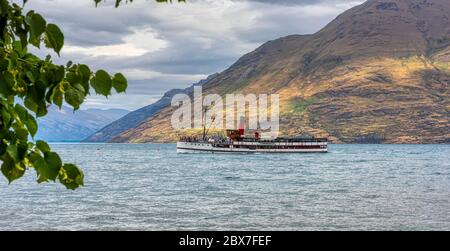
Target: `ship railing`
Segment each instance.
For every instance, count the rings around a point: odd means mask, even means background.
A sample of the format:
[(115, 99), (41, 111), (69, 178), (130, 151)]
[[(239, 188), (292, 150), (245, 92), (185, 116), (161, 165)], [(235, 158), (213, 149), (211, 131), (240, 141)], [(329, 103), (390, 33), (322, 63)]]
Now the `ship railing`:
[(241, 140), (244, 142), (253, 142), (272, 143), (278, 143), (282, 142), (295, 143), (319, 143), (328, 142), (328, 139), (326, 138), (287, 138), (267, 139), (263, 139), (249, 138), (245, 138)]
[[(271, 143), (323, 143), (329, 142), (327, 138), (287, 138), (267, 139), (247, 138), (243, 138), (237, 142), (250, 142)], [(196, 137), (181, 137), (180, 140), (181, 142), (200, 143), (220, 143), (229, 144), (233, 141), (227, 140), (229, 139), (214, 139), (214, 141), (210, 142), (208, 138), (206, 139), (200, 139)]]

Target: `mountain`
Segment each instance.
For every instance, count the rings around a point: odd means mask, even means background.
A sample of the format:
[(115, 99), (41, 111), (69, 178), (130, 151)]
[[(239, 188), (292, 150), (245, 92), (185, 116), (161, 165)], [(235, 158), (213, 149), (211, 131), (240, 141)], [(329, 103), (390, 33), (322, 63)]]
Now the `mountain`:
[[(336, 142), (381, 143), (450, 143), (450, 0), (370, 0), (343, 13), (321, 30), (311, 35), (293, 35), (267, 42), (254, 51), (243, 56), (233, 65), (203, 84), (203, 94), (216, 93), (223, 95), (230, 93), (280, 93), (280, 123), (282, 135), (306, 134), (329, 137)], [(173, 110), (169, 105), (164, 105), (138, 125), (114, 136), (110, 142), (159, 142), (176, 140), (179, 133), (171, 129), (170, 121)]]
[(87, 142), (106, 142), (110, 141), (114, 137), (128, 130), (136, 127), (159, 111), (163, 108), (171, 105), (171, 101), (173, 96), (177, 94), (185, 93), (189, 93), (193, 91), (194, 86), (202, 85), (208, 81), (216, 76), (218, 74), (214, 74), (209, 76), (205, 79), (198, 82), (185, 89), (174, 89), (169, 91), (165, 93), (161, 99), (156, 102), (152, 104), (139, 109), (130, 113), (116, 121), (107, 125), (100, 130), (88, 136), (84, 141)]
[(90, 108), (82, 111), (95, 115), (102, 116), (108, 119), (109, 120), (114, 121), (121, 118), (122, 117), (130, 112), (129, 110), (123, 109), (114, 108), (110, 109), (102, 109), (94, 108)]
[(110, 109), (106, 110), (96, 109), (79, 110), (75, 112), (71, 108), (64, 106), (59, 110), (56, 106), (51, 106), (46, 117), (39, 118), (39, 129), (35, 138), (36, 140), (41, 139), (48, 141), (57, 142), (80, 141), (106, 125), (118, 119), (128, 113), (129, 111), (121, 109)]

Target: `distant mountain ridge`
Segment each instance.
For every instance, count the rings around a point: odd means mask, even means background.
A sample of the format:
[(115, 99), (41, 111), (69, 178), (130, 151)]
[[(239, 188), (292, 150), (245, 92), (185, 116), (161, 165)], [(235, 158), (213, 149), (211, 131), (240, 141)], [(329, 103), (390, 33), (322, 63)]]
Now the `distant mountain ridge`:
[(169, 91), (165, 93), (161, 99), (154, 103), (129, 113), (125, 116), (118, 120), (108, 125), (83, 140), (86, 142), (109, 142), (113, 138), (118, 135), (128, 130), (137, 126), (142, 123), (147, 119), (165, 107), (170, 106), (172, 98), (177, 94), (185, 93), (189, 93), (193, 91), (193, 87), (196, 86), (202, 85), (214, 78), (214, 77), (218, 75), (217, 73), (209, 76), (205, 79), (198, 82), (185, 89), (174, 89)]
[(39, 123), (39, 129), (35, 138), (36, 140), (40, 139), (52, 142), (76, 142), (80, 141), (106, 125), (118, 119), (128, 113), (128, 110), (118, 109), (105, 109), (107, 110), (96, 109), (78, 110), (74, 112), (72, 108), (64, 106), (60, 109), (54, 106), (51, 106), (47, 115), (44, 117), (38, 119)]
[[(223, 95), (230, 93), (280, 93), (281, 105), (281, 135), (306, 134), (329, 137), (336, 142), (381, 143), (450, 143), (450, 0), (370, 0), (343, 13), (314, 35), (293, 35), (270, 41), (242, 57), (234, 64), (224, 71), (210, 79), (203, 86), (203, 94), (216, 93)], [(111, 142), (156, 142), (175, 141), (182, 132), (173, 131), (169, 121), (174, 108), (163, 102), (146, 118), (139, 118), (140, 123), (116, 135), (107, 135)]]

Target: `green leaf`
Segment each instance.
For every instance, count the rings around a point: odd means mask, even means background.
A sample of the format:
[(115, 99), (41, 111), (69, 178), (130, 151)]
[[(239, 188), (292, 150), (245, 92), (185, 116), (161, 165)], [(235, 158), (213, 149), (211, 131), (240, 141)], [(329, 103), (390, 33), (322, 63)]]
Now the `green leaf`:
[(21, 166), (16, 164), (10, 157), (7, 157), (3, 159), (3, 162), (1, 166), (1, 170), (3, 174), (8, 180), (9, 183), (23, 176), (24, 172), (25, 172), (25, 168)]
[(126, 89), (128, 85), (127, 83), (127, 79), (120, 73), (116, 73), (114, 76), (113, 81), (112, 79), (112, 84), (117, 93), (125, 92)]
[(14, 161), (15, 163), (19, 162), (19, 159), (17, 145), (13, 144), (11, 144), (6, 148), (6, 152), (13, 162)]
[(87, 95), (89, 94), (89, 81), (91, 77), (91, 72), (88, 66), (82, 64), (77, 66), (77, 72), (80, 77), (81, 83), (84, 88), (85, 92), (84, 94)]
[[(6, 152), (7, 144), (3, 141), (5, 140), (0, 140), (0, 156), (4, 155)], [(0, 137), (3, 138), (4, 138), (2, 134), (2, 132), (0, 129)]]
[(45, 116), (48, 112), (47, 106), (45, 102), (41, 102), (38, 104), (38, 108), (36, 114), (37, 117), (41, 117)]
[(111, 95), (112, 81), (109, 75), (106, 71), (102, 70), (98, 70), (95, 75), (91, 80), (91, 86), (93, 87), (97, 94), (100, 94), (106, 96)]
[(25, 106), (37, 114), (39, 113), (42, 105), (46, 106), (45, 100), (46, 85), (40, 80), (31, 85), (27, 86), (27, 91), (25, 99)]
[(33, 73), (30, 71), (28, 71), (27, 70), (26, 75), (31, 82), (35, 82), (35, 79)]
[(9, 111), (8, 111), (6, 107), (2, 107), (1, 110), (1, 119), (2, 119), (4, 124), (7, 125), (8, 125), (11, 120), (11, 115)]
[(28, 113), (26, 109), (27, 108), (25, 108), (21, 105), (20, 104), (16, 104), (14, 108), (22, 123), (26, 123), (25, 122), (28, 118)]
[(84, 185), (84, 175), (82, 171), (76, 166), (72, 164), (65, 164), (61, 169), (59, 175), (59, 181), (69, 189), (73, 190), (79, 187)]
[(13, 89), (15, 82), (14, 76), (8, 71), (2, 71), (4, 72), (0, 72), (0, 96), (4, 96), (5, 98), (10, 95), (13, 94)]
[(91, 74), (91, 72), (88, 66), (83, 64), (80, 64), (78, 67), (78, 71), (81, 76), (81, 80), (86, 82), (90, 80)]
[(38, 175), (38, 182), (41, 183), (48, 180), (47, 175), (46, 177), (47, 173), (48, 166), (45, 160), (40, 154), (34, 153), (30, 155), (30, 158), (29, 158)]
[(55, 181), (62, 166), (62, 162), (58, 154), (54, 152), (46, 152), (44, 155), (44, 159), (48, 167), (44, 169), (39, 171), (40, 174), (49, 179)]
[[(25, 49), (27, 48), (28, 42), (28, 34), (26, 30), (17, 30), (17, 35), (20, 41), (21, 47)], [(23, 51), (25, 51), (24, 49)]]
[(33, 99), (29, 96), (27, 96), (24, 101), (24, 103), (25, 107), (29, 109), (31, 111), (32, 111), (36, 113), (38, 109), (38, 106)]
[(37, 148), (44, 153), (52, 151), (51, 150), (49, 146), (45, 141), (40, 140), (39, 139), (36, 143)]
[(17, 138), (21, 140), (22, 141), (26, 141), (28, 138), (28, 134), (29, 134), (28, 130), (27, 130), (24, 128), (16, 128), (15, 131)]
[(66, 90), (64, 94), (66, 102), (70, 105), (76, 110), (78, 110), (80, 106), (80, 105), (84, 100), (84, 93), (79, 90), (80, 89), (75, 88), (71, 88), (68, 90)]
[(24, 142), (22, 142), (18, 145), (17, 150), (18, 148), (18, 156), (21, 161), (25, 159), (26, 154), (28, 150), (28, 144), (25, 140)]
[(55, 104), (61, 109), (63, 101), (63, 92), (61, 90), (60, 85), (58, 85), (53, 89), (52, 100), (54, 104)]
[(16, 41), (13, 43), (13, 47), (14, 51), (18, 54), (18, 56), (22, 58), (23, 57), (27, 54), (27, 48), (23, 46), (22, 42), (18, 41)]
[(10, 62), (8, 59), (0, 58), (0, 71), (2, 72), (7, 70)]
[(63, 34), (57, 25), (53, 24), (48, 24), (45, 31), (46, 36), (45, 41), (46, 46), (53, 49), (59, 55), (60, 52), (64, 44), (64, 36)]
[(79, 75), (74, 72), (68, 72), (66, 75), (66, 79), (69, 83), (73, 85), (78, 82), (80, 81)]
[(35, 13), (33, 13), (29, 19), (30, 31), (30, 37), (29, 42), (33, 45), (39, 48), (40, 46), (40, 38), (43, 33), (44, 33), (46, 26), (46, 22), (43, 17), (39, 14)]
[(53, 78), (51, 82), (56, 84), (61, 82), (64, 78), (65, 74), (65, 68), (62, 66), (58, 66), (53, 72), (52, 76)]
[(30, 114), (25, 122), (25, 124), (28, 130), (32, 137), (34, 137), (36, 135), (38, 127), (37, 123), (34, 117), (32, 116)]

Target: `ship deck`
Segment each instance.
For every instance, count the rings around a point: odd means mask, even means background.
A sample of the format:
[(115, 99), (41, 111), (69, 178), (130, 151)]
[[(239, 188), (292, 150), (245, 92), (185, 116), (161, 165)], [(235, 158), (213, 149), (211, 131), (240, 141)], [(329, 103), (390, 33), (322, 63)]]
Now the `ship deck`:
[(245, 138), (238, 141), (216, 141), (212, 142), (206, 141), (181, 141), (177, 143), (177, 150), (180, 152), (255, 152), (322, 152), (327, 152), (328, 139), (301, 139), (289, 138), (291, 139), (282, 138), (271, 140), (262, 140)]

